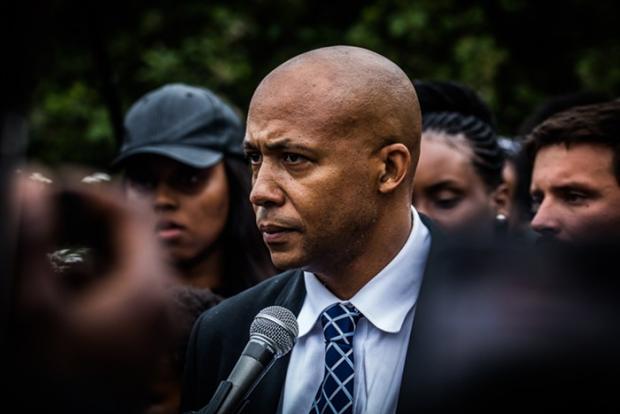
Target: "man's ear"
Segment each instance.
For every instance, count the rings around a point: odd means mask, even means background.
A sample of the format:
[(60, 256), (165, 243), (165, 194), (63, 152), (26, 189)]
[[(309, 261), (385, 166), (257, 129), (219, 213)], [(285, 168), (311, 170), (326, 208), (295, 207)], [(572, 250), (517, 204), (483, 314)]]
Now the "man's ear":
[(495, 213), (504, 215), (505, 217), (509, 217), (511, 209), (512, 200), (510, 198), (510, 193), (508, 185), (505, 183), (501, 183), (492, 194), (492, 203)]
[(378, 188), (381, 193), (388, 193), (394, 191), (403, 181), (406, 178), (411, 166), (411, 153), (405, 145), (401, 143), (395, 143), (384, 146), (380, 149), (379, 154), (382, 170), (379, 176), (379, 184)]

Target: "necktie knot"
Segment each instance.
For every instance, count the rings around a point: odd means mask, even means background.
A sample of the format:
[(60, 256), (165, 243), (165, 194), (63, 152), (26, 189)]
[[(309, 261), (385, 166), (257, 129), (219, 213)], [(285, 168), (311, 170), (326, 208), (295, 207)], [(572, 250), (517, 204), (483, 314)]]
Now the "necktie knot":
[(337, 303), (332, 305), (323, 312), (321, 316), (321, 321), (326, 342), (335, 342), (348, 345), (352, 344), (353, 338), (358, 320), (362, 314), (351, 304)]

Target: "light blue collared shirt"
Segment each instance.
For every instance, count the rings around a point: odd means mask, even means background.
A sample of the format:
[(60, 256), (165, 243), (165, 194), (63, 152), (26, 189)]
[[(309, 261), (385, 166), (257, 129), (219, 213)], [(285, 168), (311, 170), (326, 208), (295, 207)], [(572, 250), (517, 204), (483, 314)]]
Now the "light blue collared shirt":
[[(395, 414), (416, 304), (431, 241), (430, 233), (416, 211), (412, 208), (413, 222), (412, 230), (404, 246), (391, 262), (376, 275), (349, 300), (363, 315), (357, 326), (353, 346), (355, 366), (354, 413)], [(286, 377), (282, 409), (283, 414), (306, 414), (310, 411), (313, 401), (324, 375), (324, 338), (319, 319), (322, 312), (331, 305), (341, 301), (322, 284), (313, 273), (305, 272), (304, 279), (307, 294), (298, 317), (299, 331), (297, 342), (292, 351)]]

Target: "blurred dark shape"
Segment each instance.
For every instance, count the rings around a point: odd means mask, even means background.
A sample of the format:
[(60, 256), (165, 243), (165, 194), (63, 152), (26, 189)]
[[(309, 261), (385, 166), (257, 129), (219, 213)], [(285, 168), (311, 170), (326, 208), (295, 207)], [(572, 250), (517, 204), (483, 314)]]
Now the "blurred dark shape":
[(579, 248), (559, 243), (542, 246), (505, 245), (484, 250), (460, 246), (445, 251), (445, 268), (442, 276), (425, 282), (428, 294), (419, 305), (421, 312), (416, 315), (414, 336), (418, 338), (419, 381), (416, 385), (416, 412), (476, 412), (555, 412), (581, 410), (588, 412), (618, 412), (620, 405), (616, 395), (616, 379), (620, 371), (620, 357), (617, 351), (620, 341), (620, 305), (617, 300), (620, 289), (617, 273), (617, 240)]
[(170, 296), (172, 300), (172, 319), (174, 324), (171, 342), (167, 352), (162, 357), (157, 365), (157, 374), (153, 378), (144, 408), (140, 413), (144, 414), (175, 414), (179, 412), (182, 377), (185, 360), (185, 354), (193, 323), (202, 312), (218, 304), (223, 298), (206, 289), (182, 285), (176, 285), (170, 288)]
[[(50, 410), (67, 413), (80, 412), (103, 413), (134, 413), (140, 410), (158, 361), (172, 339), (172, 323), (166, 289), (169, 284), (167, 267), (160, 259), (159, 247), (152, 239), (150, 228), (137, 210), (123, 203), (120, 193), (111, 189), (71, 184), (62, 180), (49, 185), (29, 178), (27, 173), (16, 176), (15, 190), (8, 194), (14, 208), (17, 236), (12, 290), (2, 377), (8, 403), (23, 412)], [(77, 247), (87, 248), (81, 260), (62, 268), (53, 268), (50, 253)]]

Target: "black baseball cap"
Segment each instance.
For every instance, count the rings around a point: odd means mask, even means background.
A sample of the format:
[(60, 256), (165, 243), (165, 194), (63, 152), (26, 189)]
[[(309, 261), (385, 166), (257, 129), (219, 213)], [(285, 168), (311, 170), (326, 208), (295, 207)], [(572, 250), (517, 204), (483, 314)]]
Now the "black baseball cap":
[(208, 89), (179, 83), (165, 85), (146, 94), (133, 104), (125, 116), (124, 125), (124, 140), (118, 156), (112, 163), (113, 168), (121, 167), (132, 156), (142, 154), (162, 155), (196, 168), (205, 168), (215, 165), (226, 156), (243, 157), (242, 143), (243, 139), (243, 129), (241, 120), (229, 106)]

